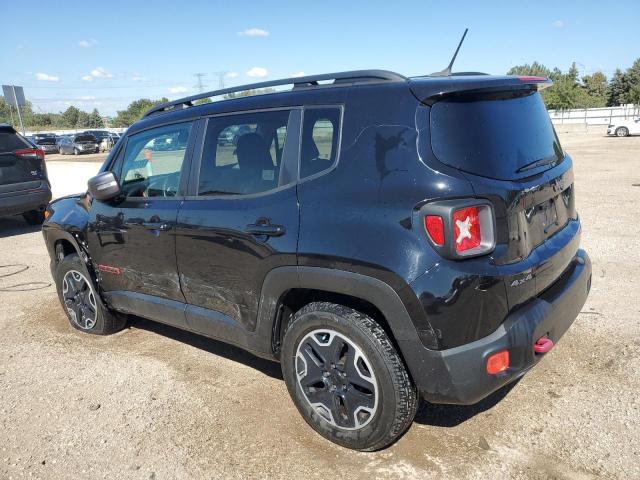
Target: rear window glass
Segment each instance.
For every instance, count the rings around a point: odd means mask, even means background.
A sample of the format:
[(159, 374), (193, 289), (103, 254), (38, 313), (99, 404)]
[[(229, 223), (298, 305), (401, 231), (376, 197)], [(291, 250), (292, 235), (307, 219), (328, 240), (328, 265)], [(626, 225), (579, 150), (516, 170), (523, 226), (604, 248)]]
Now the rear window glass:
[(33, 147), (30, 144), (18, 134), (5, 130), (0, 130), (0, 152), (8, 152), (20, 149), (31, 148)]
[(435, 103), (432, 108), (430, 120), (432, 148), (435, 155), (441, 162), (464, 171), (487, 177), (509, 180), (526, 177), (547, 169), (561, 161), (564, 156), (561, 146), (539, 93), (535, 92), (507, 98), (468, 97), (453, 98)]

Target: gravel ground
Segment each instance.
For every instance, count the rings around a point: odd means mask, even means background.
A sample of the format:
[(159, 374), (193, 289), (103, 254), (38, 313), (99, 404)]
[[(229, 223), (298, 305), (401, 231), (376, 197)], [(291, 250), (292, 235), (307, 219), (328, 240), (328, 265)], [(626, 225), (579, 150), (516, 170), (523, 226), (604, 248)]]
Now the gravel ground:
[[(290, 402), (278, 365), (255, 358), (235, 348), (151, 322), (133, 320), (129, 329), (107, 338), (82, 334), (70, 328), (56, 297), (48, 269), (48, 259), (40, 232), (17, 219), (0, 219), (0, 479), (31, 477), (48, 479), (107, 478), (171, 479), (176, 478), (457, 478), (640, 478), (640, 366), (639, 285), (640, 251), (637, 247), (637, 209), (640, 199), (640, 138), (606, 138), (599, 134), (574, 133), (561, 135), (566, 150), (574, 156), (578, 206), (583, 222), (583, 245), (593, 258), (594, 274), (591, 295), (578, 319), (553, 352), (512, 388), (501, 390), (474, 407), (423, 405), (411, 430), (394, 446), (378, 453), (355, 453), (325, 441), (308, 427)], [(101, 163), (50, 158), (49, 169), (56, 196), (80, 190)]]

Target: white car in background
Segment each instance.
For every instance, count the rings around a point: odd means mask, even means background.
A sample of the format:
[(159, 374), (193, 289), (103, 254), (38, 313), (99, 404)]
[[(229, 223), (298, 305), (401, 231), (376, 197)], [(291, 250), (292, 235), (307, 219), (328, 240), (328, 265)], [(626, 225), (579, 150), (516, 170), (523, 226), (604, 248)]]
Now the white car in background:
[(622, 120), (614, 124), (609, 124), (607, 130), (607, 135), (614, 135), (620, 137), (625, 137), (629, 135), (634, 135), (640, 134), (640, 117), (629, 120)]

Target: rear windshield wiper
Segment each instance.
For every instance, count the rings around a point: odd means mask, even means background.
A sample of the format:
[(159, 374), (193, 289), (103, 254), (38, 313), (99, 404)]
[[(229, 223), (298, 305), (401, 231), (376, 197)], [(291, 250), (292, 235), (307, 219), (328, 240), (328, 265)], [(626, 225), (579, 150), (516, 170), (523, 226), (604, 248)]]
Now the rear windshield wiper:
[(548, 157), (546, 158), (540, 159), (525, 165), (517, 169), (515, 173), (519, 173), (537, 168), (543, 166), (559, 162), (561, 160), (556, 157)]

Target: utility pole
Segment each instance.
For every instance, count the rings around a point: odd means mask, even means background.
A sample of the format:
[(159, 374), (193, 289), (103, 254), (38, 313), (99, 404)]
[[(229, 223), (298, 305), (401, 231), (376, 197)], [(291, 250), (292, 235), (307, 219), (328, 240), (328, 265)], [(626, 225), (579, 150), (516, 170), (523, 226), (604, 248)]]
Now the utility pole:
[(16, 94), (15, 86), (12, 86), (14, 100), (15, 102), (19, 120), (23, 136), (24, 134), (25, 136), (25, 130), (21, 115), (19, 103)]
[(224, 80), (226, 75), (227, 75), (228, 71), (218, 71), (213, 73), (218, 77), (218, 85), (219, 89), (223, 89), (225, 86)]
[(206, 76), (206, 74), (204, 73), (197, 73), (193, 75), (198, 78), (196, 87), (201, 94), (204, 90), (205, 85), (206, 86), (203, 82), (202, 78)]

